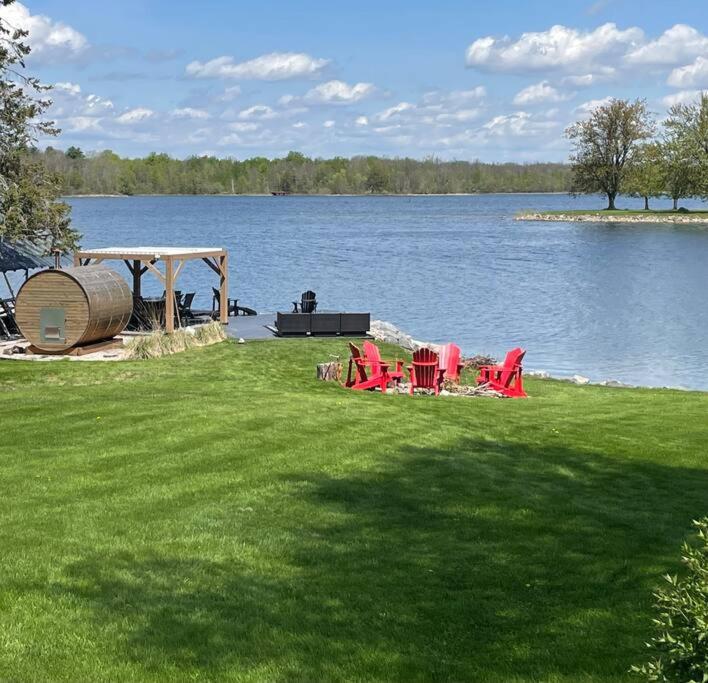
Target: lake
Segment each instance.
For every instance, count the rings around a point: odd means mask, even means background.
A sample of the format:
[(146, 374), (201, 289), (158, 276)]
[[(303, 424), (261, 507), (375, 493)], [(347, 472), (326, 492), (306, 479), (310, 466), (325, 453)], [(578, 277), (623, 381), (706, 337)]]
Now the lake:
[[(392, 322), (417, 338), (437, 342), (456, 341), (466, 354), (488, 353), (498, 357), (515, 344), (527, 348), (526, 367), (561, 375), (581, 374), (596, 380), (611, 378), (634, 384), (708, 389), (708, 303), (708, 226), (695, 225), (515, 222), (514, 215), (524, 209), (602, 208), (602, 199), (541, 195), (307, 197), (189, 196), (110, 198), (71, 198), (74, 225), (84, 234), (82, 244), (85, 248), (132, 245), (217, 246), (228, 248), (231, 260), (231, 296), (260, 312), (292, 309), (291, 303), (304, 289), (316, 290), (321, 308), (372, 312), (373, 317)], [(201, 262), (188, 263), (180, 275), (179, 289), (199, 292), (197, 306), (210, 307), (214, 274)], [(163, 289), (146, 276), (147, 292)], [(620, 206), (640, 208), (641, 201), (625, 200)]]

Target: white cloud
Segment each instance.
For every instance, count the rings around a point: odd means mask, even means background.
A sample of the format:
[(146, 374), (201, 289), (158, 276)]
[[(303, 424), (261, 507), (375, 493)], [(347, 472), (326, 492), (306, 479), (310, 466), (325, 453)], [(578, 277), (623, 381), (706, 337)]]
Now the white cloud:
[(330, 62), (326, 59), (318, 59), (304, 53), (279, 53), (273, 52), (244, 62), (236, 63), (232, 56), (222, 56), (204, 63), (195, 60), (186, 66), (186, 75), (196, 78), (223, 78), (265, 80), (282, 80), (317, 76)]
[(609, 67), (602, 67), (594, 73), (589, 73), (578, 75), (573, 75), (565, 77), (561, 80), (561, 84), (583, 88), (590, 87), (609, 80), (616, 75), (616, 69)]
[(389, 108), (381, 112), (377, 115), (377, 119), (381, 121), (386, 121), (396, 117), (404, 112), (411, 111), (416, 108), (414, 104), (407, 102), (400, 102), (400, 103)]
[(485, 86), (477, 86), (468, 90), (459, 90), (448, 92), (443, 92), (438, 90), (426, 92), (422, 98), (422, 103), (427, 106), (438, 105), (454, 106), (459, 105), (463, 105), (472, 101), (477, 101), (486, 97), (487, 94)]
[(600, 106), (604, 106), (610, 103), (613, 99), (612, 97), (608, 96), (601, 99), (593, 99), (585, 102), (576, 107), (575, 112), (584, 115), (588, 115)]
[(335, 121), (333, 120), (327, 120), (323, 122), (323, 127), (327, 128), (331, 128), (335, 126)]
[(123, 125), (128, 125), (144, 121), (151, 118), (155, 115), (155, 112), (146, 108), (139, 107), (127, 111), (115, 118), (116, 122)]
[(58, 82), (53, 85), (54, 89), (66, 92), (73, 95), (78, 95), (81, 91), (80, 85), (69, 82)]
[(489, 135), (495, 137), (522, 137), (539, 135), (547, 132), (558, 125), (556, 122), (536, 119), (528, 112), (520, 111), (505, 115), (501, 115), (494, 117), (481, 127)]
[(241, 95), (241, 87), (238, 85), (234, 85), (225, 88), (224, 92), (218, 97), (219, 101), (226, 102), (230, 102), (237, 98)]
[(665, 32), (658, 38), (634, 49), (626, 55), (626, 61), (632, 64), (653, 65), (672, 65), (681, 63), (701, 54), (708, 54), (708, 38), (691, 26), (684, 24), (676, 24)]
[(260, 124), (252, 122), (231, 122), (228, 127), (233, 130), (239, 132), (248, 132), (257, 130)]
[(95, 117), (85, 116), (75, 116), (73, 117), (68, 117), (62, 121), (63, 129), (65, 132), (72, 133), (94, 131), (101, 131), (101, 119)]
[(32, 15), (25, 5), (19, 2), (4, 6), (0, 6), (0, 18), (11, 27), (24, 29), (29, 31), (28, 43), (32, 49), (30, 60), (41, 62), (52, 62), (76, 58), (85, 52), (89, 46), (88, 41), (85, 36), (73, 28), (59, 21), (54, 20), (44, 15)]
[(449, 113), (441, 113), (435, 117), (435, 121), (442, 123), (463, 123), (471, 121), (479, 117), (482, 109), (476, 108), (474, 109), (463, 109)]
[[(374, 84), (362, 82), (350, 85), (340, 80), (331, 80), (315, 87), (308, 91), (304, 97), (304, 101), (309, 103), (324, 104), (349, 104), (358, 102), (370, 96), (376, 92)], [(284, 96), (281, 101), (285, 100), (289, 96)], [(293, 101), (293, 98), (289, 98), (288, 103)]]
[(603, 60), (611, 60), (620, 56), (643, 41), (643, 30), (633, 27), (622, 31), (613, 23), (607, 23), (591, 31), (584, 31), (556, 24), (546, 31), (523, 33), (516, 41), (507, 36), (499, 38), (488, 36), (475, 41), (467, 48), (466, 61), (468, 66), (491, 71), (521, 72), (556, 69), (571, 70), (583, 67), (592, 72), (591, 66)]
[(691, 64), (674, 69), (670, 74), (668, 78), (667, 83), (672, 86), (681, 88), (694, 87), (708, 87), (708, 58), (698, 56), (695, 61)]
[(661, 102), (667, 107), (671, 107), (677, 104), (689, 104), (697, 102), (702, 91), (696, 90), (684, 90), (664, 97)]
[(368, 126), (369, 122), (368, 117), (362, 115), (362, 116), (357, 117), (355, 121), (355, 124), (360, 127)]
[(518, 105), (528, 105), (532, 104), (560, 102), (572, 98), (573, 93), (561, 93), (547, 81), (543, 81), (528, 86), (517, 93), (513, 100), (513, 104)]
[(307, 127), (307, 125), (305, 122), (299, 121), (293, 124), (292, 123), (292, 128), (299, 129), (301, 129)]
[(206, 119), (210, 118), (210, 114), (205, 110), (188, 107), (183, 108), (178, 108), (171, 111), (170, 113), (173, 118), (182, 119)]
[(277, 117), (277, 113), (270, 107), (266, 105), (255, 105), (243, 110), (238, 114), (238, 118), (243, 120), (252, 119), (271, 119)]

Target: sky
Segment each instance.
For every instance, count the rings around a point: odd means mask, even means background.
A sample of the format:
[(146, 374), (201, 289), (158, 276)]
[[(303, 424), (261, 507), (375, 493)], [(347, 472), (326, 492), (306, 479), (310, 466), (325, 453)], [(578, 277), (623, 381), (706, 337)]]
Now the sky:
[(86, 151), (112, 150), (127, 157), (162, 151), (177, 157), (208, 154), (221, 157), (284, 156), (290, 149), (321, 157), (367, 154), (489, 161), (563, 161), (569, 152), (563, 129), (609, 97), (643, 98), (660, 119), (672, 103), (689, 101), (708, 86), (708, 0), (482, 0), (424, 2), (419, 0), (343, 3), (327, 1), (147, 0), (29, 0), (0, 9), (0, 16), (9, 23), (30, 29), (28, 69), (53, 87), (50, 114), (63, 133), (49, 144), (64, 149), (74, 144)]

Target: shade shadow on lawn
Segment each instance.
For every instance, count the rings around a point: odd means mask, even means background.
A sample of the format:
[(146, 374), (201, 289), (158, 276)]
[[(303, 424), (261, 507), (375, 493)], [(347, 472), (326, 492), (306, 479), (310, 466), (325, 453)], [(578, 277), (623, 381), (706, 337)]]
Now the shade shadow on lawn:
[(144, 557), (131, 552), (88, 556), (69, 565), (53, 589), (89, 607), (100, 627), (114, 634), (127, 658), (159, 678), (171, 669), (181, 681), (192, 673), (221, 680), (617, 681), (625, 678), (628, 666), (644, 657), (642, 642), (649, 634), (651, 590), (663, 572), (676, 569), (680, 544), (694, 518), (708, 507), (708, 472), (627, 459), (619, 460), (595, 452), (463, 439), (447, 448), (393, 448), (378, 470), (336, 477), (318, 470), (285, 474), (286, 496), (298, 514), (280, 516), (242, 543), (259, 549), (259, 539), (276, 532), (289, 540), (275, 548), (260, 549), (272, 562), (270, 570), (258, 569), (234, 554), (220, 561), (162, 553)]

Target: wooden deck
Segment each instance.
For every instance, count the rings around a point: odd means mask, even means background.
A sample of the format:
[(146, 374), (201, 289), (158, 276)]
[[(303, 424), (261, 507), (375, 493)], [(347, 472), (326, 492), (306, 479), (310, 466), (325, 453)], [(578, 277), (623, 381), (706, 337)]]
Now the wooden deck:
[(265, 313), (253, 316), (243, 316), (229, 317), (226, 332), (228, 337), (237, 339), (242, 338), (246, 340), (281, 339), (274, 333), (276, 316), (275, 313)]

